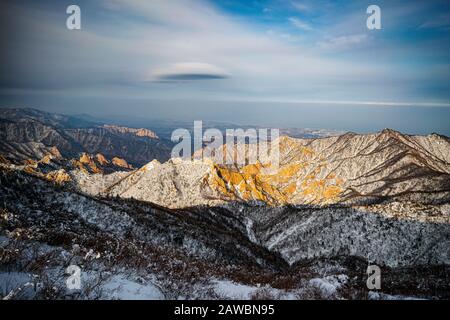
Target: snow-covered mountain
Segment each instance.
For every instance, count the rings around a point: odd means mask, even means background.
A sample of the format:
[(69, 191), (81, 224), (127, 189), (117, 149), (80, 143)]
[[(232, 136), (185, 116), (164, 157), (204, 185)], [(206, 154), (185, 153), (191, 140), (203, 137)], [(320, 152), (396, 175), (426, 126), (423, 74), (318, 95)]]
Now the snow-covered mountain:
[(68, 158), (78, 158), (81, 152), (93, 154), (99, 153), (110, 158), (119, 157), (135, 165), (142, 165), (154, 159), (164, 161), (169, 158), (171, 147), (165, 142), (160, 140), (156, 133), (144, 128), (137, 129), (93, 122), (77, 117), (49, 113), (33, 109), (19, 108), (15, 109), (9, 108), (0, 108), (0, 154), (12, 161), (19, 162), (29, 159), (35, 160), (40, 159), (50, 152), (50, 148), (57, 148), (62, 155)]
[(366, 135), (346, 134), (341, 136), (317, 139), (295, 139), (284, 136), (271, 144), (279, 143), (280, 164), (277, 168), (271, 167), (271, 162), (251, 164), (244, 166), (233, 165), (229, 166), (221, 165), (208, 158), (190, 160), (172, 159), (162, 164), (155, 160), (140, 168), (127, 174), (117, 175), (114, 180), (107, 176), (92, 176), (77, 172), (72, 173), (75, 183), (80, 190), (90, 193), (142, 200), (173, 208), (207, 204), (212, 205), (222, 204), (230, 201), (259, 202), (271, 205), (327, 205), (336, 204), (380, 209), (380, 204), (392, 207), (394, 203), (400, 203), (411, 214), (415, 213), (414, 204), (436, 208), (450, 201), (450, 139), (435, 134), (427, 136), (407, 136), (391, 130), (384, 130), (379, 133)]
[[(3, 166), (0, 170), (0, 202), (3, 206), (0, 216), (0, 294), (6, 298), (73, 299), (150, 298), (154, 299), (207, 298), (351, 299), (402, 297), (448, 298), (449, 252), (449, 222), (419, 221), (415, 219), (394, 218), (344, 207), (339, 208), (279, 207), (230, 202), (221, 206), (201, 206), (179, 209), (170, 209), (146, 202), (118, 198), (92, 197), (35, 175)], [(375, 263), (382, 267), (384, 284), (380, 295), (366, 288), (366, 269), (368, 263)], [(70, 265), (82, 266), (84, 288), (80, 291), (67, 290), (64, 270)]]
[[(279, 167), (274, 166), (274, 159), (246, 165), (223, 165), (201, 154), (211, 154), (207, 149), (197, 151), (193, 159), (152, 160), (141, 166), (120, 155), (80, 149), (63, 149), (64, 141), (75, 147), (72, 129), (87, 137), (75, 139), (83, 146), (97, 144), (96, 130), (105, 130), (124, 139), (141, 142), (158, 139), (151, 131), (108, 126), (67, 129), (69, 121), (46, 115), (43, 120), (30, 111), (32, 120), (22, 119), (22, 115), (9, 115), (0, 133), (9, 138), (2, 145), (0, 161), (0, 296), (8, 298), (64, 298), (68, 299), (119, 298), (191, 299), (198, 298), (268, 298), (291, 299), (313, 298), (332, 299), (401, 298), (407, 296), (426, 298), (449, 298), (450, 252), (450, 139), (441, 135), (412, 136), (386, 129), (379, 133), (362, 135), (351, 133), (332, 137), (299, 139), (283, 136), (271, 143), (273, 148), (277, 142), (280, 152)], [(65, 286), (64, 269), (73, 264), (83, 266), (83, 291), (69, 291)], [(368, 263), (382, 267), (382, 291), (377, 293), (366, 288)], [(34, 157), (18, 160), (32, 144), (41, 146), (30, 151)], [(219, 148), (229, 153), (241, 149), (236, 146)]]
[(320, 256), (331, 257), (342, 254), (368, 258), (377, 263), (388, 265), (412, 265), (431, 262), (435, 264), (450, 263), (449, 239), (450, 233), (450, 142), (448, 138), (434, 134), (427, 136), (407, 136), (391, 130), (384, 130), (380, 133), (368, 135), (347, 134), (342, 136), (318, 139), (295, 139), (287, 137), (280, 137), (280, 167), (275, 170), (264, 164), (253, 164), (239, 167), (218, 165), (210, 159), (194, 160), (172, 159), (163, 164), (154, 161), (139, 169), (127, 173), (110, 175), (91, 175), (84, 172), (72, 172), (73, 185), (82, 192), (97, 196), (126, 198), (149, 202), (172, 208), (181, 208), (197, 206), (224, 207), (231, 202), (247, 213), (246, 219), (250, 219), (255, 230), (253, 237), (268, 249), (279, 252), (288, 263), (292, 264), (304, 259)]

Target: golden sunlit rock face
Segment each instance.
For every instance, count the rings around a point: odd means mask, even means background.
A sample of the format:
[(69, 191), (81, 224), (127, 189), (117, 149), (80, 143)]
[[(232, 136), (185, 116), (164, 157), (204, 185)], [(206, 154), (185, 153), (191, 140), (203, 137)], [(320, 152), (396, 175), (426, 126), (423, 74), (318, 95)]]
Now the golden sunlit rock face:
[(53, 146), (52, 148), (51, 146), (50, 153), (53, 157), (53, 158), (60, 159), (62, 158), (62, 156), (59, 150), (56, 146)]
[(112, 160), (112, 163), (116, 166), (123, 168), (131, 169), (132, 167), (132, 166), (128, 164), (126, 160), (116, 157), (115, 156)]
[(105, 165), (109, 164), (109, 162), (101, 153), (97, 153), (99, 154), (96, 154), (96, 159), (99, 163), (101, 165)]
[(80, 162), (78, 163), (74, 162), (75, 166), (80, 168), (80, 164), (84, 169), (83, 165), (85, 165), (89, 167), (92, 173), (103, 173), (103, 170), (98, 167), (91, 155), (90, 155), (86, 153), (82, 153), (78, 162)]
[[(213, 164), (210, 171), (205, 180), (206, 184), (212, 189), (218, 191), (225, 199), (251, 201), (261, 201), (273, 205), (278, 205), (302, 203), (309, 204), (329, 204), (339, 202), (339, 196), (343, 190), (342, 186), (343, 180), (330, 172), (327, 161), (310, 147), (299, 144), (297, 140), (282, 135), (277, 142), (279, 150), (279, 161), (270, 161), (276, 155), (268, 156), (270, 160), (265, 163), (258, 162), (254, 164), (249, 164), (245, 166)], [(229, 151), (231, 158), (236, 159), (238, 148), (235, 144), (227, 151), (227, 145), (223, 145), (218, 150), (225, 155)], [(249, 160), (252, 156), (252, 149), (245, 145), (241, 151), (245, 153), (245, 159)], [(193, 156), (197, 158), (205, 155), (204, 150), (200, 150)], [(212, 154), (210, 149), (207, 154)], [(273, 150), (273, 144), (269, 149)]]
[(129, 170), (133, 169), (133, 166), (127, 163), (127, 161), (119, 157), (115, 157), (109, 160), (103, 155), (101, 153), (97, 153), (95, 156), (87, 153), (82, 153), (79, 159), (71, 159), (70, 162), (71, 166), (85, 173), (102, 174), (106, 174), (112, 171), (121, 170), (125, 169)]
[(295, 203), (297, 199), (303, 199), (312, 204), (328, 204), (337, 202), (343, 189), (341, 188), (342, 180), (331, 175), (324, 179), (317, 179), (314, 174), (304, 175), (308, 166), (304, 163), (300, 162), (281, 166), (277, 169), (272, 168), (271, 164), (253, 164), (245, 166), (239, 169), (226, 167), (217, 165), (213, 165), (212, 173), (207, 177), (207, 181), (210, 187), (220, 192), (223, 196), (232, 200), (257, 201), (261, 201), (273, 205), (279, 205), (291, 203)]
[(36, 167), (38, 165), (38, 161), (30, 159), (25, 159), (27, 160), (23, 160), (22, 163), (23, 164), (26, 166)]
[(59, 170), (52, 171), (46, 174), (45, 177), (48, 180), (54, 182), (58, 184), (63, 184), (72, 180), (71, 179), (70, 175), (63, 169), (61, 169)]
[(206, 180), (210, 187), (218, 192), (228, 199), (250, 201), (262, 201), (271, 205), (278, 205), (302, 203), (307, 204), (330, 204), (338, 202), (343, 191), (343, 180), (329, 171), (328, 165), (325, 159), (318, 157), (315, 151), (310, 147), (299, 145), (295, 140), (288, 137), (280, 137), (279, 143), (280, 159), (280, 165), (276, 166), (269, 162), (264, 164), (260, 163), (246, 165), (241, 167), (235, 166), (226, 166), (214, 164), (210, 173)]

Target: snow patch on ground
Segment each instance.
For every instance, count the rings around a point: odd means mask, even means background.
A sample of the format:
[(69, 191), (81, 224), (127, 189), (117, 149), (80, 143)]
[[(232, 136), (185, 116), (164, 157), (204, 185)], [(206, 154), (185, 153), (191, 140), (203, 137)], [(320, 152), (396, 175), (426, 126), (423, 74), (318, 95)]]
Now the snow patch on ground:
[(332, 276), (327, 276), (323, 278), (314, 278), (310, 280), (309, 279), (309, 284), (314, 287), (318, 288), (325, 297), (329, 297), (334, 296), (341, 287), (346, 284), (348, 280), (348, 276), (341, 274), (342, 275)]
[(369, 291), (368, 295), (368, 299), (371, 300), (424, 300), (414, 297), (412, 297), (400, 295), (391, 295), (383, 293), (381, 293), (373, 291)]
[(278, 289), (267, 286), (253, 286), (237, 283), (230, 280), (213, 280), (212, 283), (214, 292), (221, 297), (226, 299), (247, 300), (251, 299), (255, 295), (259, 292), (263, 291), (267, 294), (274, 299), (291, 300), (295, 300), (296, 298), (294, 292), (288, 292)]
[(113, 275), (102, 287), (105, 293), (105, 299), (126, 300), (164, 300), (165, 298), (162, 292), (154, 285), (150, 283), (142, 284), (129, 280), (125, 276), (121, 275)]
[(247, 235), (249, 240), (254, 243), (257, 244), (258, 244), (258, 242), (255, 235), (253, 228), (253, 222), (250, 218), (246, 218), (245, 222)]
[(253, 293), (259, 288), (256, 287), (240, 284), (227, 280), (213, 280), (214, 286), (214, 290), (218, 295), (228, 297), (234, 299), (249, 299), (252, 293)]

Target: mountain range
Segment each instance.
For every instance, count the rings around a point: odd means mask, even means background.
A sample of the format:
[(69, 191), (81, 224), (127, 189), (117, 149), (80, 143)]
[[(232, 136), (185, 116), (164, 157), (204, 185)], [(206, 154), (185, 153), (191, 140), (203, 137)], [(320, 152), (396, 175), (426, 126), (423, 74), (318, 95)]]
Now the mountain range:
[(82, 118), (48, 113), (33, 109), (3, 108), (0, 113), (0, 132), (1, 136), (0, 153), (5, 157), (17, 162), (29, 159), (40, 159), (52, 150), (50, 148), (56, 148), (66, 158), (78, 157), (81, 152), (102, 154), (107, 157), (113, 157), (124, 158), (134, 165), (144, 165), (148, 159), (157, 159), (163, 162), (169, 158), (171, 148), (153, 132), (145, 128), (135, 129), (121, 126), (100, 124)]
[[(285, 136), (270, 142), (270, 149), (279, 148), (279, 159), (269, 158), (264, 162), (225, 165), (205, 155), (218, 152), (234, 153), (251, 148), (236, 144), (211, 150), (206, 146), (189, 159), (170, 158), (171, 144), (148, 128), (130, 128), (115, 124), (99, 123), (83, 118), (46, 113), (32, 109), (0, 109), (0, 181), (2, 210), (0, 224), (0, 272), (12, 271), (27, 279), (25, 274), (37, 275), (37, 281), (47, 290), (51, 283), (59, 283), (58, 292), (39, 290), (20, 290), (24, 298), (94, 298), (117, 297), (121, 290), (115, 287), (118, 277), (133, 287), (152, 288), (153, 296), (174, 299), (188, 298), (381, 299), (409, 297), (424, 298), (449, 298), (450, 252), (450, 138), (437, 134), (423, 136), (406, 135), (390, 129), (371, 134), (348, 133), (316, 138), (297, 138)], [(87, 290), (71, 293), (64, 289), (62, 275), (50, 273), (75, 262), (82, 264), (98, 288), (113, 289), (106, 295)], [(366, 285), (368, 263), (382, 267), (382, 290), (370, 291)], [(15, 290), (4, 286), (0, 295), (6, 296)], [(29, 252), (36, 252), (31, 260)], [(106, 280), (99, 277), (106, 272)]]

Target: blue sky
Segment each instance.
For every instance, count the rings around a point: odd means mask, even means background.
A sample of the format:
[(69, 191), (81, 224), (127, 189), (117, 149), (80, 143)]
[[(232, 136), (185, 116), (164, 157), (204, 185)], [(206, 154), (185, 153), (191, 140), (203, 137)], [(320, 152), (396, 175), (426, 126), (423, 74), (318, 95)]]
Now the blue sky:
[[(385, 114), (385, 118), (376, 116), (377, 124), (367, 122), (367, 131), (392, 125), (392, 114), (407, 113), (414, 108), (429, 108), (398, 129), (422, 133), (434, 131), (449, 133), (450, 83), (450, 4), (446, 1), (338, 1), (266, 0), (262, 1), (210, 0), (170, 0), (28, 1), (3, 1), (0, 5), (2, 59), (0, 65), (0, 104), (7, 106), (28, 106), (69, 113), (80, 111), (102, 115), (126, 113), (151, 118), (181, 118), (183, 107), (195, 109), (192, 113), (207, 119), (241, 122), (253, 121), (247, 114), (255, 114), (254, 119), (273, 119), (274, 125), (338, 127), (350, 130), (358, 128), (374, 115)], [(66, 8), (71, 3), (79, 4), (82, 14), (82, 30), (70, 31), (65, 28)], [(355, 125), (331, 121), (324, 110), (323, 121), (306, 121), (325, 106), (334, 113), (355, 117)], [(382, 30), (368, 30), (366, 26), (367, 8), (371, 3), (381, 7)], [(280, 106), (276, 108), (258, 108), (258, 104)], [(241, 113), (235, 110), (248, 108)]]

